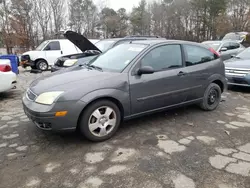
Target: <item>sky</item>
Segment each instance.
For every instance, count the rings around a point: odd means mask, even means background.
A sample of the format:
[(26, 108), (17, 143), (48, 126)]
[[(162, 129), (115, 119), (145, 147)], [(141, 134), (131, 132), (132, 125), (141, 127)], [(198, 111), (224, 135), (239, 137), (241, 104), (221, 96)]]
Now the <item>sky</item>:
[[(131, 11), (134, 6), (138, 6), (138, 5), (140, 1), (141, 0), (93, 0), (97, 3), (101, 3), (102, 1), (102, 3), (107, 5), (107, 7), (112, 8), (116, 11), (121, 8), (125, 8), (128, 12), (132, 12)], [(149, 1), (151, 0), (147, 0), (147, 2)]]

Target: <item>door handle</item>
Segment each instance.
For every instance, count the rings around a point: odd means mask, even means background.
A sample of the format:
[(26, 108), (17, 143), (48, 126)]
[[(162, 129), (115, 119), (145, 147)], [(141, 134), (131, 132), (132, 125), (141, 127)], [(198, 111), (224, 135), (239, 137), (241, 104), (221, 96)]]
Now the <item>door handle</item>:
[(184, 76), (188, 73), (180, 71), (177, 75), (180, 76)]

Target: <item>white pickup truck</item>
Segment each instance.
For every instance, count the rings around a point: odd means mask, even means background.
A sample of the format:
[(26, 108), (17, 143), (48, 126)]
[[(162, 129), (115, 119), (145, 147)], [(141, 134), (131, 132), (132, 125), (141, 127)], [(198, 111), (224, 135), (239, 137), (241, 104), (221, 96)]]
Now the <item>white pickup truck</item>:
[(17, 80), (17, 76), (16, 74), (12, 72), (10, 60), (0, 60), (0, 93), (3, 92), (4, 92), (16, 87)]

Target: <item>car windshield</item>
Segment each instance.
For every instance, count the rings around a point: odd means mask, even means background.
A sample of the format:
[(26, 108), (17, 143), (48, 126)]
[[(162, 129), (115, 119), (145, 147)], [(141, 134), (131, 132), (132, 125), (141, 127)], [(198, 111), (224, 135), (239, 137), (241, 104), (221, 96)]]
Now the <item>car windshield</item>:
[(210, 47), (214, 49), (216, 52), (218, 50), (221, 45), (221, 42), (205, 42), (203, 43)]
[(104, 70), (115, 72), (122, 72), (122, 71), (137, 55), (147, 47), (147, 45), (141, 44), (122, 44), (115, 47), (100, 55), (96, 58), (91, 61), (90, 61), (88, 65), (91, 66), (97, 67)]
[(92, 55), (94, 56), (90, 56), (78, 59), (78, 60), (76, 64), (77, 65), (82, 65), (88, 63), (93, 59), (99, 55)]
[(243, 59), (250, 59), (250, 47), (246, 49), (237, 55), (236, 58)]
[(36, 49), (36, 51), (40, 51), (47, 45), (49, 41), (45, 41), (41, 43)]
[(103, 52), (105, 52), (117, 41), (113, 40), (103, 40), (98, 42), (94, 45)]
[(241, 35), (233, 33), (229, 33), (228, 35), (227, 33), (223, 39), (224, 40), (241, 40), (242, 39)]

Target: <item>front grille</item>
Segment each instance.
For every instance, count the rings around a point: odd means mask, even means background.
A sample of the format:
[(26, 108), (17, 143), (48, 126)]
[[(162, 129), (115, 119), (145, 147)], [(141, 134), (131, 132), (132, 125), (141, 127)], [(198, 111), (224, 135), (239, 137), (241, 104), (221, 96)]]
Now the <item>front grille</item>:
[(26, 91), (26, 95), (29, 100), (34, 101), (36, 98), (38, 96), (29, 89)]
[(226, 75), (234, 77), (234, 76), (239, 77), (244, 77), (250, 73), (250, 69), (233, 68), (230, 68), (226, 67), (225, 70)]
[(235, 78), (234, 77), (233, 82), (238, 84), (249, 85), (247, 84), (249, 83), (244, 80)]
[(51, 130), (52, 128), (52, 124), (47, 122), (48, 123), (40, 122), (35, 122), (37, 121), (33, 122), (37, 125), (37, 127), (43, 130)]
[(30, 61), (30, 56), (28, 55), (22, 55), (21, 57), (21, 61)]

